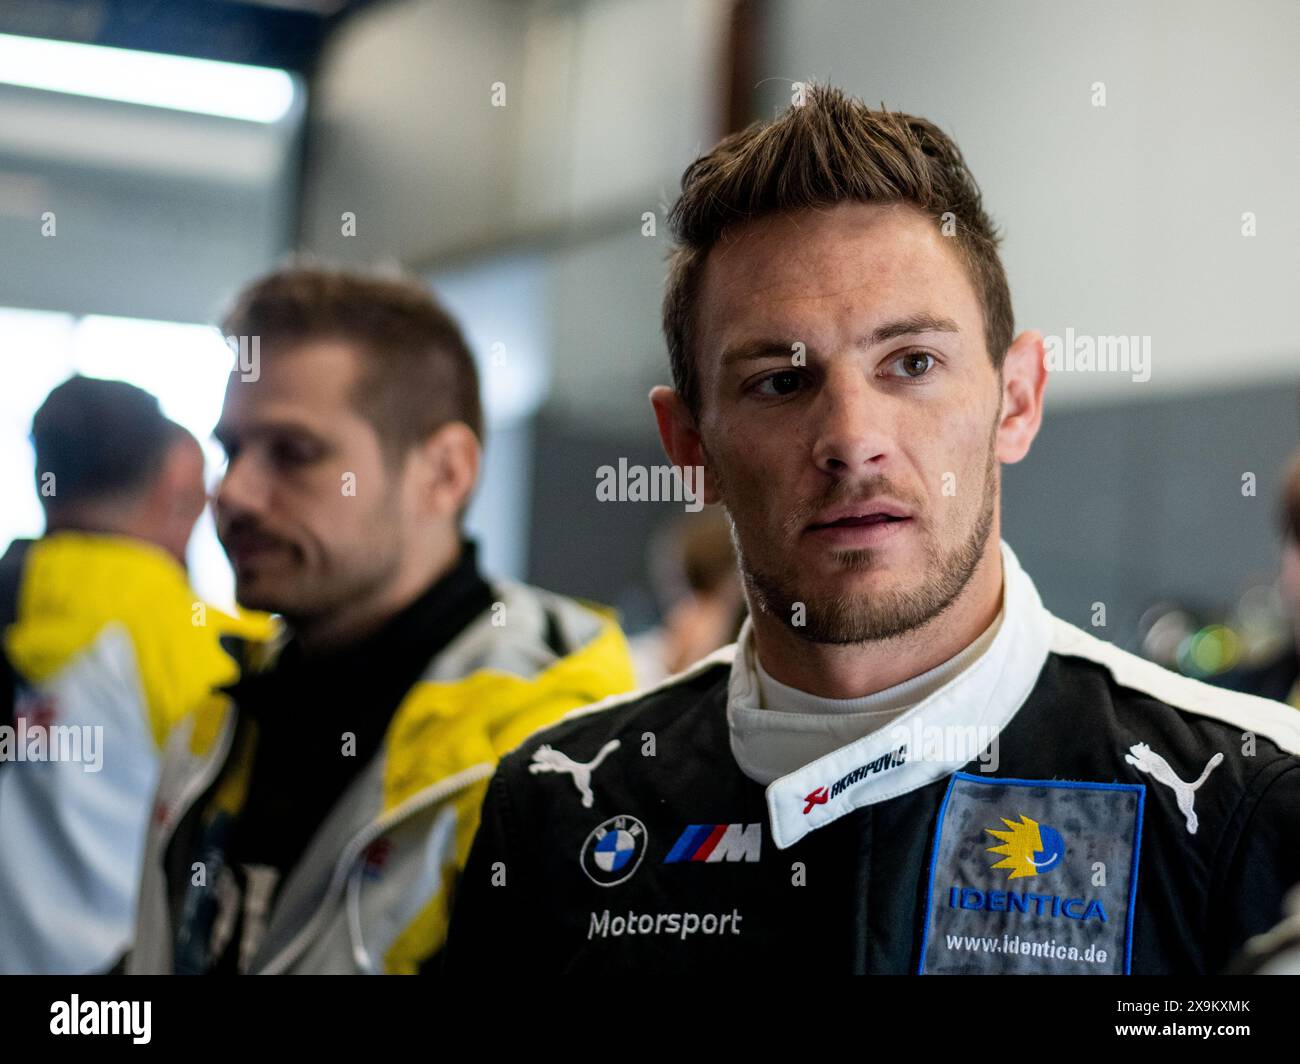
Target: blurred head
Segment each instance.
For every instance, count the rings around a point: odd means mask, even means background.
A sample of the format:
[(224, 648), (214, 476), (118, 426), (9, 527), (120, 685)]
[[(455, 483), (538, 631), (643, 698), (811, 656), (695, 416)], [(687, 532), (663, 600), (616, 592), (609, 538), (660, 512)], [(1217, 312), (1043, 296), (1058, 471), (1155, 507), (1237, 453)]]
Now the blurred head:
[(77, 531), (125, 535), (149, 542), (169, 552), (182, 565), (191, 532), (205, 505), (204, 460), (200, 445), (188, 431), (163, 416), (156, 398), (143, 390), (120, 381), (75, 376), (53, 389), (34, 417), (31, 434), (36, 455), (37, 490), (46, 515), (48, 532)]
[(956, 144), (925, 119), (870, 109), (832, 89), (816, 89), (805, 104), (727, 138), (688, 168), (670, 220), (677, 240), (663, 307), (675, 387), (651, 394), (665, 447), (676, 464), (704, 466), (706, 501), (721, 500), (730, 515), (752, 609), (772, 614), (810, 642), (855, 643), (892, 637), (921, 626), (947, 609), (997, 547), (1000, 462), (1016, 462), (1026, 453), (1039, 424), (1044, 373), (1041, 338), (1030, 332), (1013, 341), (1012, 309), (995, 230)]
[(1300, 450), (1293, 455), (1284, 475), (1280, 515), (1283, 542), (1282, 550), (1281, 583), (1283, 594), (1297, 619), (1300, 620)]
[(482, 422), (474, 363), (457, 325), (420, 284), (409, 279), (289, 267), (261, 279), (244, 291), (221, 325), (226, 336), (257, 338), (256, 372), (232, 372), (216, 436), (226, 450), (229, 463), (216, 495), (217, 528), (235, 570), (238, 598), (244, 606), (282, 613), (292, 624), (319, 621), (364, 604), (399, 604), (440, 575), (459, 551), (460, 520), (477, 477)]
[(697, 513), (680, 515), (653, 543), (651, 568), (655, 586), (664, 598), (663, 647), (667, 672), (677, 672), (734, 639), (744, 619), (744, 603), (729, 522), (719, 507), (708, 507)]
[(706, 508), (698, 512), (679, 515), (657, 531), (651, 540), (648, 557), (650, 575), (661, 606), (667, 610), (678, 600), (692, 595), (705, 596), (728, 594), (739, 586), (730, 524), (720, 508)]

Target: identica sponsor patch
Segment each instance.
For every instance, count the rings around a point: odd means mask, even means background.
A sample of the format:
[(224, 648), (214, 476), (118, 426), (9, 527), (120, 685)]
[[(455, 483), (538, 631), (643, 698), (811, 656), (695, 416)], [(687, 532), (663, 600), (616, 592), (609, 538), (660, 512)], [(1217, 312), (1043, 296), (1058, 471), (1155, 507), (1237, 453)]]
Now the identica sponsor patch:
[(1145, 789), (1142, 785), (1000, 779), (955, 772), (939, 813), (932, 854), (920, 967), (920, 974), (1128, 974)]

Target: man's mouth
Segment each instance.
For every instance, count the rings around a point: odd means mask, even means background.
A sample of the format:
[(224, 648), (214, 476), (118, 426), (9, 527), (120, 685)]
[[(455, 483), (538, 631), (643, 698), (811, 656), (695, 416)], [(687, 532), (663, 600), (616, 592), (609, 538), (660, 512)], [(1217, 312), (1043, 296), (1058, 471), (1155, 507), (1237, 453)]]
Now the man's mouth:
[(808, 531), (819, 531), (824, 529), (865, 527), (906, 522), (911, 520), (911, 515), (902, 507), (896, 504), (887, 502), (868, 502), (824, 512), (808, 525)]
[(278, 539), (259, 535), (244, 534), (230, 539), (225, 545), (232, 562), (238, 565), (256, 562), (287, 551), (287, 545)]
[(828, 522), (817, 524), (810, 526), (813, 530), (825, 528), (846, 527), (858, 527), (903, 521), (908, 519), (879, 513), (874, 513), (863, 515), (854, 515)]
[(914, 522), (910, 512), (900, 505), (887, 500), (872, 500), (838, 507), (823, 512), (807, 525), (806, 531), (820, 541), (845, 549), (879, 547)]

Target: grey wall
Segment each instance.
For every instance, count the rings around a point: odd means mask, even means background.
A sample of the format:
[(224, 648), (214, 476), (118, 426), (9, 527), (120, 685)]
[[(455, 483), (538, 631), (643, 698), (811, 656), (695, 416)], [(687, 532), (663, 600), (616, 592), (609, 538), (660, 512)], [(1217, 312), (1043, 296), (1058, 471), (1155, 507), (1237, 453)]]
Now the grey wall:
[[(1027, 460), (1004, 469), (1004, 537), (1033, 576), (1048, 607), (1068, 621), (1090, 629), (1093, 602), (1106, 603), (1107, 630), (1095, 633), (1114, 642), (1131, 643), (1140, 613), (1159, 599), (1171, 599), (1213, 612), (1227, 608), (1250, 586), (1270, 583), (1276, 574), (1278, 553), (1277, 508), (1280, 472), (1300, 439), (1300, 386), (1240, 388), (1211, 394), (1050, 411)], [(1243, 475), (1255, 473), (1257, 495), (1243, 496)]]
[(641, 422), (629, 424), (620, 436), (584, 429), (567, 420), (544, 417), (535, 425), (535, 439), (546, 441), (536, 450), (532, 516), (529, 527), (529, 580), (540, 585), (619, 608), (629, 629), (648, 627), (657, 618), (657, 603), (646, 576), (647, 547), (655, 530), (683, 513), (683, 506), (669, 503), (597, 501), (597, 468), (607, 464), (616, 466), (621, 456), (631, 465), (654, 466), (665, 462), (647, 401)]

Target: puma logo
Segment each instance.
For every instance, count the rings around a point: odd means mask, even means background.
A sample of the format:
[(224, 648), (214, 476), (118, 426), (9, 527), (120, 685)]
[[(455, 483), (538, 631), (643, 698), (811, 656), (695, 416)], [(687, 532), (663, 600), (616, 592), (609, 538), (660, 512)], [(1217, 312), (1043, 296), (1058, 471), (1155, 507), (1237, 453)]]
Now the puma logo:
[(1126, 761), (1172, 789), (1175, 793), (1178, 808), (1186, 819), (1186, 828), (1190, 834), (1196, 834), (1198, 827), (1198, 819), (1193, 807), (1195, 791), (1200, 788), (1214, 769), (1225, 759), (1221, 752), (1215, 753), (1195, 782), (1189, 783), (1177, 776), (1167, 761), (1160, 755), (1152, 751), (1146, 743), (1139, 743), (1132, 746), (1125, 756)]
[(591, 775), (607, 756), (619, 748), (621, 744), (619, 740), (611, 740), (604, 745), (592, 761), (586, 763), (578, 762), (548, 745), (542, 745), (533, 753), (529, 771), (533, 774), (546, 772), (567, 773), (571, 775), (581, 796), (581, 803), (584, 808), (591, 808), (595, 802), (591, 784)]

